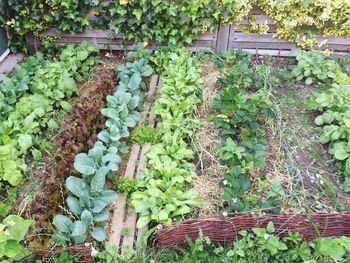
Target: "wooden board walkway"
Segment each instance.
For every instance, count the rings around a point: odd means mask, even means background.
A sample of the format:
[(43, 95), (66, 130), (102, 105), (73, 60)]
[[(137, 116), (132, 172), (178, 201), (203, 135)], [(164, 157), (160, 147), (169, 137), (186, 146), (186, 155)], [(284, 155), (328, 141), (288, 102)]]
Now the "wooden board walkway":
[[(134, 248), (141, 243), (142, 236), (147, 231), (147, 227), (140, 229), (136, 229), (137, 214), (130, 204), (128, 206), (126, 197), (122, 194), (118, 193), (119, 197), (116, 203), (115, 209), (113, 211), (111, 226), (109, 237), (109, 242), (118, 247), (125, 247)], [(146, 144), (142, 146), (136, 143), (134, 143), (131, 147), (129, 158), (127, 162), (127, 166), (124, 175), (126, 177), (139, 178), (140, 174), (147, 166), (147, 159), (146, 154), (152, 144)], [(159, 76), (153, 75), (150, 81), (149, 88), (144, 104), (144, 110), (142, 113), (142, 118), (138, 125), (139, 125), (147, 121), (151, 128), (156, 126), (156, 116), (150, 113), (150, 110), (159, 90), (162, 85)]]

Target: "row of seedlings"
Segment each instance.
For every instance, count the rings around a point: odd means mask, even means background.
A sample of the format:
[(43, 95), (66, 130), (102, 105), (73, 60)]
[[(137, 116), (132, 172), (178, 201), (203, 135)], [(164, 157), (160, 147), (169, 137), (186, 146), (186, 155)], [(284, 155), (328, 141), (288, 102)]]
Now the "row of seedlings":
[[(228, 168), (220, 185), (224, 190), (223, 199), (225, 208), (227, 212), (238, 211), (245, 211), (259, 209), (267, 209), (278, 207), (282, 203), (277, 196), (271, 196), (252, 201), (245, 198), (246, 194), (252, 187), (251, 181), (257, 176), (261, 176), (260, 171), (266, 164), (265, 160), (268, 149), (268, 144), (265, 135), (264, 124), (272, 116), (272, 106), (267, 88), (264, 81), (254, 81), (259, 75), (256, 69), (252, 67), (251, 58), (246, 52), (238, 51), (233, 53), (229, 61), (231, 65), (221, 65), (221, 67), (227, 67), (222, 72), (219, 78), (218, 83), (221, 89), (217, 95), (213, 102), (213, 108), (218, 114), (214, 119), (214, 127), (221, 130), (221, 146), (216, 149), (216, 153), (219, 157), (221, 163)], [(280, 209), (270, 209), (274, 212), (278, 212)]]
[(315, 110), (321, 113), (315, 120), (315, 124), (322, 127), (323, 131), (320, 137), (320, 143), (329, 145), (329, 152), (334, 158), (335, 163), (338, 165), (344, 176), (344, 182), (342, 187), (345, 192), (350, 192), (350, 101), (350, 76), (347, 74), (336, 60), (328, 59), (320, 51), (311, 51), (309, 52), (299, 51), (296, 58), (299, 64), (293, 69), (293, 75), (299, 80), (304, 80), (307, 85), (314, 83), (325, 87), (321, 90), (314, 93), (308, 105), (310, 109)]
[(142, 228), (146, 226), (150, 223), (170, 223), (175, 219), (181, 219), (183, 216), (192, 212), (192, 208), (201, 205), (197, 200), (198, 192), (192, 189), (188, 189), (188, 185), (196, 175), (196, 166), (190, 161), (194, 159), (194, 153), (191, 147), (191, 140), (194, 134), (199, 129), (199, 121), (195, 118), (193, 114), (196, 109), (196, 105), (200, 102), (202, 82), (198, 62), (191, 57), (191, 53), (185, 49), (181, 49), (175, 52), (167, 54), (168, 60), (161, 73), (161, 78), (164, 84), (160, 92), (160, 96), (155, 102), (153, 109), (158, 118), (157, 132), (158, 134), (155, 144), (153, 144), (147, 154), (148, 160), (148, 168), (141, 173), (137, 191), (131, 194), (131, 203), (138, 214), (137, 228)]
[[(57, 130), (58, 126), (56, 121), (63, 115), (70, 111), (71, 108), (69, 102), (70, 98), (78, 92), (75, 81), (82, 81), (87, 75), (99, 59), (95, 56), (98, 49), (90, 44), (84, 43), (78, 46), (69, 45), (62, 50), (58, 58), (47, 59), (44, 55), (40, 53), (33, 57), (29, 57), (22, 66), (18, 66), (14, 74), (10, 77), (5, 77), (0, 86), (0, 172), (1, 186), (11, 192), (14, 186), (18, 186), (23, 180), (23, 175), (27, 168), (25, 158), (27, 154), (31, 154), (34, 160), (41, 159), (40, 146), (44, 138), (43, 134), (47, 131)], [(5, 215), (11, 207), (11, 203), (5, 202), (1, 207), (1, 215)]]
[(119, 82), (116, 92), (111, 96), (107, 96), (107, 108), (102, 109), (101, 113), (108, 118), (105, 123), (106, 129), (102, 130), (98, 135), (99, 139), (88, 153), (81, 153), (76, 156), (74, 164), (74, 168), (81, 173), (81, 177), (69, 176), (66, 181), (66, 186), (71, 193), (66, 199), (69, 210), (68, 215), (56, 215), (53, 220), (56, 230), (54, 235), (55, 239), (65, 242), (83, 243), (91, 237), (98, 241), (102, 241), (106, 239), (107, 235), (104, 229), (104, 225), (110, 214), (107, 206), (118, 199), (115, 191), (109, 189), (106, 181), (106, 177), (113, 179), (121, 161), (121, 155), (127, 152), (126, 142), (121, 140), (129, 136), (129, 129), (135, 126), (137, 122), (142, 118), (138, 110), (142, 103), (141, 90), (146, 88), (146, 82), (141, 78), (148, 77), (152, 74), (152, 68), (146, 64), (145, 60), (141, 59), (136, 61), (127, 63), (118, 67), (119, 75), (118, 73)]

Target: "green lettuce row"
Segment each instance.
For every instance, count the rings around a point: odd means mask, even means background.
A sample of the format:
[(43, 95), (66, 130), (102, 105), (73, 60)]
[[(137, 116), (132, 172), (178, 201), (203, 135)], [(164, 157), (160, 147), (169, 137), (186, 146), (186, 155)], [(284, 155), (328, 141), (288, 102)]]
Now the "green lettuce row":
[(196, 175), (195, 171), (196, 169), (195, 164), (188, 162), (194, 158), (194, 152), (185, 140), (190, 139), (194, 132), (199, 128), (199, 124), (198, 120), (194, 118), (193, 114), (200, 99), (202, 81), (200, 75), (199, 67), (197, 63), (191, 56), (190, 52), (185, 49), (181, 49), (176, 52), (169, 54), (169, 62), (161, 76), (165, 86), (160, 90), (161, 96), (155, 103), (153, 110), (161, 120), (158, 124), (160, 141), (151, 147), (147, 155), (148, 159), (148, 169), (145, 169), (141, 175), (138, 187), (139, 191), (135, 192), (131, 195), (131, 202), (139, 216), (137, 223), (137, 228), (141, 228), (151, 222), (160, 223), (171, 223), (172, 219), (178, 219), (192, 212), (191, 208), (200, 204), (195, 198), (199, 195), (194, 189), (186, 190), (186, 186)]
[[(69, 45), (63, 49), (58, 59), (46, 60), (41, 53), (34, 57), (30, 57), (22, 66), (18, 67), (14, 75), (10, 78), (5, 78), (4, 82), (0, 86), (0, 108), (1, 114), (0, 121), (0, 180), (8, 181), (12, 186), (16, 186), (22, 182), (24, 172), (26, 168), (24, 158), (29, 151), (36, 145), (40, 145), (42, 138), (42, 131), (46, 129), (54, 130), (60, 126), (55, 122), (55, 118), (71, 110), (71, 105), (67, 102), (73, 95), (79, 93), (74, 80), (81, 81), (89, 73), (91, 69), (97, 62), (96, 54), (99, 49), (95, 46), (85, 42), (77, 46)], [(34, 159), (37, 150), (33, 148), (32, 153)]]
[(105, 124), (106, 128), (97, 135), (99, 139), (88, 153), (81, 153), (76, 156), (74, 164), (74, 168), (83, 175), (80, 178), (72, 176), (68, 177), (65, 185), (71, 193), (66, 200), (70, 212), (70, 216), (56, 215), (53, 220), (56, 230), (54, 236), (56, 240), (67, 242), (81, 243), (86, 241), (90, 236), (98, 241), (102, 241), (106, 239), (107, 235), (103, 228), (103, 223), (108, 219), (109, 215), (108, 204), (117, 200), (117, 195), (115, 191), (109, 190), (106, 181), (106, 177), (114, 177), (121, 161), (121, 155), (127, 152), (126, 144), (122, 139), (129, 136), (129, 129), (135, 127), (141, 116), (138, 110), (142, 104), (141, 90), (147, 87), (146, 82), (142, 79), (150, 76), (153, 72), (151, 67), (146, 64), (145, 60), (141, 59), (132, 63), (128, 63), (118, 67), (119, 75), (118, 74), (119, 82), (116, 92), (112, 95), (107, 97), (107, 108), (102, 109), (101, 112), (107, 119)]

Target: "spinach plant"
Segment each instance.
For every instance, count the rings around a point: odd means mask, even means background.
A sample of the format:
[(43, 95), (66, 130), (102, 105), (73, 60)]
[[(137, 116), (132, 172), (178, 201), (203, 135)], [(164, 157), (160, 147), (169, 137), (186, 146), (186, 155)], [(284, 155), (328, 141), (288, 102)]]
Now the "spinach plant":
[(202, 83), (197, 63), (191, 58), (191, 54), (184, 48), (168, 54), (169, 60), (161, 75), (164, 83), (160, 97), (156, 101), (153, 110), (162, 120), (158, 124), (158, 134), (157, 143), (152, 146), (147, 154), (148, 160), (148, 167), (141, 175), (140, 182), (138, 186), (138, 190), (131, 195), (131, 202), (139, 216), (136, 227), (141, 228), (150, 223), (171, 223), (172, 219), (180, 218), (183, 216), (192, 212), (192, 208), (201, 205), (196, 199), (199, 194), (192, 189), (186, 190), (186, 186), (196, 176), (195, 167), (190, 161), (194, 156), (193, 152), (185, 141), (188, 138), (195, 132), (199, 124), (192, 114), (200, 100), (200, 87)]

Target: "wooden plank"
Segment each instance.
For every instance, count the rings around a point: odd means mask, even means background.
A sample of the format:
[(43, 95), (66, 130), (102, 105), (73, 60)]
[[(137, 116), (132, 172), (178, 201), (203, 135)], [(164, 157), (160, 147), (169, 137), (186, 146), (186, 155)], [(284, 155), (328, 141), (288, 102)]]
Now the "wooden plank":
[[(136, 214), (130, 207), (127, 212), (125, 222), (124, 219), (125, 215), (124, 214), (127, 200), (124, 195), (119, 193), (119, 198), (113, 211), (113, 215), (111, 225), (111, 232), (109, 236), (109, 241), (117, 247), (118, 247), (122, 244), (131, 247), (134, 239), (135, 234)], [(134, 144), (131, 148), (129, 157), (126, 169), (124, 176), (129, 177), (134, 177), (136, 170), (137, 163), (139, 155), (141, 148), (139, 144)], [(153, 86), (155, 86), (158, 80), (158, 76), (151, 76), (150, 87), (147, 93), (148, 98), (153, 94), (154, 90)], [(144, 103), (145, 110), (143, 113), (143, 117), (139, 124), (145, 121), (150, 105), (149, 101)], [(123, 237), (122, 234), (124, 228), (129, 230), (129, 235)]]
[(0, 57), (0, 63), (9, 55), (10, 51), (10, 50), (11, 49), (7, 48)]
[(289, 42), (283, 43), (273, 43), (259, 42), (255, 42), (237, 41), (233, 41), (231, 45), (230, 44), (230, 48), (237, 48), (256, 49), (254, 48), (263, 49), (267, 49), (286, 50), (290, 50), (298, 48), (297, 45)]
[(126, 198), (124, 195), (119, 193), (118, 195), (119, 197), (114, 210), (113, 211), (113, 215), (111, 223), (111, 231), (109, 235), (109, 242), (117, 247), (119, 247), (120, 243), (121, 235), (123, 225), (124, 209), (125, 211)]
[(123, 229), (124, 229), (128, 232), (126, 233), (128, 234), (123, 237), (122, 246), (125, 247), (133, 248), (134, 241), (135, 239), (135, 235), (136, 225), (137, 215), (134, 209), (130, 207), (128, 209), (128, 213), (127, 218), (123, 225)]
[(157, 75), (153, 75), (151, 78), (149, 86), (149, 91), (147, 95), (147, 100), (149, 100), (149, 101), (153, 99), (154, 98), (154, 94), (158, 81), (159, 76)]
[(202, 33), (198, 39), (198, 40), (207, 41), (213, 41), (211, 40), (216, 39), (217, 35), (217, 30), (216, 30), (212, 32), (208, 32)]
[(136, 164), (137, 162), (140, 149), (141, 148), (140, 145), (135, 143), (132, 147), (130, 152), (130, 156), (128, 161), (126, 170), (124, 176), (127, 177), (133, 178), (134, 177), (134, 173), (136, 168)]
[[(151, 146), (152, 145), (148, 143), (143, 146), (141, 151), (138, 168), (137, 169), (136, 178), (139, 178), (141, 173), (147, 166), (147, 157), (146, 155), (149, 150)], [(143, 235), (148, 231), (148, 226), (146, 226), (140, 229), (137, 229), (136, 246), (140, 246), (141, 244)], [(156, 126), (156, 116), (152, 114), (150, 114), (149, 119), (149, 124), (152, 128)], [(158, 90), (162, 88), (163, 87), (163, 83), (160, 77), (159, 78), (157, 88)]]
[(110, 34), (116, 37), (120, 36), (116, 34), (111, 30), (106, 29), (108, 30), (94, 29), (86, 30), (83, 32), (79, 33), (61, 32), (56, 30), (50, 29), (52, 30), (47, 30), (44, 34), (48, 36), (52, 36), (69, 37), (74, 36), (78, 37), (91, 38), (108, 38)]
[(218, 52), (227, 50), (229, 45), (229, 41), (230, 31), (231, 25), (226, 25), (220, 24), (217, 37), (216, 46), (215, 50), (218, 51)]
[(25, 58), (24, 54), (20, 53), (16, 54), (13, 54), (7, 55), (5, 59), (0, 63), (0, 81), (1, 83), (3, 78), (5, 74), (5, 73), (9, 73), (12, 72), (17, 64)]
[[(149, 150), (151, 146), (150, 142), (149, 144), (145, 144), (142, 148), (140, 156), (139, 163), (137, 170), (136, 178), (139, 178), (141, 173), (147, 166), (147, 157), (146, 155)], [(136, 246), (140, 246), (141, 245), (142, 237), (147, 231), (148, 229), (148, 227), (146, 226), (140, 229), (137, 229)], [(155, 122), (151, 123), (150, 124), (153, 128), (155, 126)], [(151, 120), (149, 121), (151, 122)]]

